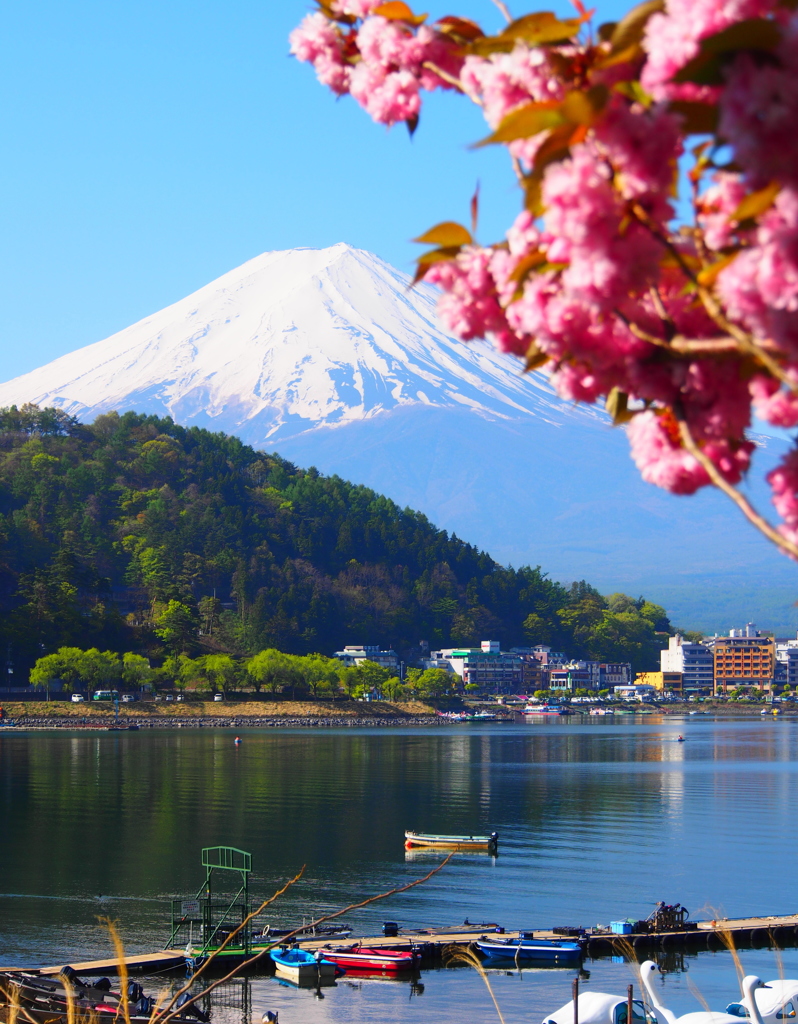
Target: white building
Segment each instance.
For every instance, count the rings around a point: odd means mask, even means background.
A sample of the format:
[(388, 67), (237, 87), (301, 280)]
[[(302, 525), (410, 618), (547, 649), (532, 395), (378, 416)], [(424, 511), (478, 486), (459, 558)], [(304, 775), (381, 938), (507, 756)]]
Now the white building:
[(683, 678), (683, 691), (685, 695), (702, 691), (712, 693), (714, 689), (714, 658), (712, 648), (704, 644), (685, 641), (681, 635), (669, 637), (669, 648), (660, 652), (661, 672), (681, 673)]
[(650, 684), (630, 684), (632, 685), (615, 686), (613, 690), (615, 697), (622, 699), (636, 699), (640, 701), (644, 701), (653, 698), (657, 692), (655, 687)]
[(381, 650), (379, 646), (357, 645), (347, 645), (340, 651), (334, 652), (333, 656), (343, 662), (346, 667), (354, 667), (366, 660), (374, 662), (394, 672), (398, 672), (399, 662), (396, 652), (392, 650)]
[(501, 652), (499, 641), (482, 641), (480, 648), (461, 648), (443, 649), (431, 652), (431, 659), (424, 664), (430, 665), (434, 662), (446, 662), (461, 679), (464, 685), (475, 684), (481, 691), (496, 693), (517, 692), (522, 688), (523, 678), (523, 661), (520, 655)]

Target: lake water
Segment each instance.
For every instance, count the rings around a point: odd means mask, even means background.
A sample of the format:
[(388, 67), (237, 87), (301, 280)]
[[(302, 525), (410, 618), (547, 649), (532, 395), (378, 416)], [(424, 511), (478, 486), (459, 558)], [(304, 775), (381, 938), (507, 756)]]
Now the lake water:
[[(718, 720), (698, 715), (687, 719), (649, 717), (610, 722), (463, 725), (431, 729), (240, 731), (199, 730), (130, 733), (0, 731), (0, 963), (31, 964), (109, 954), (109, 941), (98, 917), (117, 920), (129, 953), (160, 948), (168, 936), (168, 898), (194, 895), (201, 883), (200, 848), (228, 844), (253, 853), (253, 894), (266, 896), (305, 865), (305, 877), (282, 898), (269, 921), (286, 924), (332, 910), (427, 873), (436, 856), (405, 854), (402, 835), (406, 828), (447, 833), (500, 832), (500, 856), (459, 855), (426, 885), (346, 917), (359, 930), (376, 934), (386, 918), (410, 927), (496, 921), (507, 928), (605, 924), (613, 919), (646, 917), (658, 900), (682, 903), (701, 918), (796, 912), (798, 813), (798, 720)], [(269, 977), (228, 986), (215, 1007), (218, 1021), (258, 1020), (265, 1009), (280, 1010), (280, 1021), (462, 1021), (465, 1015), (498, 1020), (488, 991), (474, 970), (459, 969), (424, 971), (418, 984), (344, 978), (320, 1000), (311, 992), (288, 989)], [(536, 1021), (568, 1000), (573, 971), (491, 972), (495, 993), (507, 1021)], [(730, 953), (688, 957), (663, 979), (663, 997), (678, 1013), (701, 1008), (692, 989), (697, 988), (715, 1009), (738, 997)], [(634, 977), (628, 964), (586, 960), (584, 986), (622, 994)], [(745, 970), (776, 978), (781, 970), (772, 950), (743, 952)], [(782, 953), (785, 975), (798, 978), (798, 950)]]

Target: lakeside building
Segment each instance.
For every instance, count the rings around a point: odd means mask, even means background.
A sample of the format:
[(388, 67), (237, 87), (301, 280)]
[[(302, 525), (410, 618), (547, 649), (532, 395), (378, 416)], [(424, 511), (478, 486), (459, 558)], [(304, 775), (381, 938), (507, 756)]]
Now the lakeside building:
[(611, 689), (619, 685), (628, 685), (632, 683), (632, 668), (631, 663), (599, 663), (599, 689)]
[(636, 674), (634, 681), (636, 685), (653, 686), (655, 690), (661, 692), (668, 691), (673, 693), (678, 696), (683, 696), (683, 675), (679, 672), (661, 672), (641, 672)]
[(615, 696), (622, 699), (636, 699), (642, 702), (656, 696), (656, 689), (654, 685), (648, 684), (633, 684), (629, 685), (623, 685), (614, 687), (613, 691)]
[(523, 687), (523, 661), (518, 654), (501, 652), (499, 641), (482, 641), (480, 648), (459, 648), (443, 649), (431, 652), (431, 658), (424, 664), (428, 667), (444, 667), (437, 662), (447, 662), (462, 681), (464, 686), (475, 685), (482, 691), (497, 693), (520, 692)]
[(728, 638), (715, 637), (711, 642), (714, 659), (714, 694), (725, 694), (739, 687), (754, 687), (764, 690), (772, 690), (776, 665), (776, 641), (771, 637), (762, 637), (755, 628), (753, 623), (749, 623), (744, 630), (731, 630)]
[(774, 683), (782, 686), (787, 685), (793, 689), (798, 687), (798, 639), (788, 638), (775, 638), (775, 656)]
[(664, 674), (679, 674), (681, 678), (681, 693), (685, 696), (708, 695), (714, 692), (715, 662), (712, 648), (706, 644), (687, 641), (679, 634), (669, 637), (668, 648), (660, 652), (660, 671)]
[(340, 651), (334, 652), (333, 656), (343, 662), (346, 667), (354, 667), (366, 660), (374, 662), (388, 669), (393, 672), (398, 673), (399, 665), (399, 658), (394, 650), (381, 650), (379, 646), (357, 645), (347, 645)]

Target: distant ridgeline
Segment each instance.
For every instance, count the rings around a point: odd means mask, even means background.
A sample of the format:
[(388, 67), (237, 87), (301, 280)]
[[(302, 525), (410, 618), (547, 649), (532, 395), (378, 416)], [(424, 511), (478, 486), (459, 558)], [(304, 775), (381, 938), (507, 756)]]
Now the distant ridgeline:
[(398, 506), (367, 488), (298, 468), (276, 456), (255, 451), (235, 438), (145, 415), (107, 413), (86, 426), (57, 410), (26, 406), (0, 410), (0, 644), (21, 683), (35, 659), (64, 645), (137, 652), (159, 660), (170, 653), (228, 652), (244, 656), (269, 647), (297, 654), (317, 651), (328, 655), (346, 643), (391, 645), (408, 661), (419, 657), (419, 640), (434, 646), (477, 645), (484, 639), (500, 640), (503, 647), (544, 643), (575, 658), (632, 662), (635, 669), (657, 669), (662, 632), (673, 632), (662, 607), (617, 593), (606, 599), (584, 581), (564, 588), (537, 568), (506, 569), (474, 547), (434, 527), (422, 514)]

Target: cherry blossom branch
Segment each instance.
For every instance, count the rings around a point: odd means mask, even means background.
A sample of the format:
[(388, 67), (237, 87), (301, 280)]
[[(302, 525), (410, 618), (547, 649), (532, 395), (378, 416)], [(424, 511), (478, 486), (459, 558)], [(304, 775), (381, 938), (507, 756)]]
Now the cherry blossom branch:
[(653, 221), (639, 203), (632, 203), (630, 209), (632, 214), (659, 242), (665, 246), (689, 281), (695, 285), (697, 293), (707, 313), (716, 324), (736, 341), (739, 349), (756, 360), (776, 379), (787, 386), (793, 393), (798, 395), (798, 382), (791, 380), (781, 365), (754, 340), (752, 336), (726, 317), (719, 303), (711, 291), (701, 284), (697, 276), (672, 241)]
[(739, 343), (733, 338), (690, 339), (678, 334), (674, 335), (670, 340), (666, 340), (642, 328), (617, 308), (615, 314), (635, 336), (644, 341), (655, 346), (680, 355), (698, 355), (719, 356), (739, 353)]
[(508, 24), (513, 21), (512, 15), (503, 0), (491, 0), (494, 4), (499, 10), (505, 18)]
[(757, 511), (745, 496), (724, 478), (713, 461), (701, 449), (694, 439), (682, 412), (677, 408), (673, 410), (679, 424), (680, 435), (683, 446), (699, 463), (708, 475), (712, 484), (733, 501), (750, 523), (779, 548), (792, 557), (798, 559), (798, 545), (788, 540)]
[(772, 374), (772, 376), (788, 387), (792, 393), (798, 395), (798, 382), (791, 380), (781, 365), (759, 345), (754, 341), (753, 337), (733, 323), (727, 318), (717, 300), (708, 289), (699, 286), (698, 293), (707, 312), (717, 325), (733, 337), (738, 343), (740, 349), (753, 357)]
[(477, 105), (481, 107), (482, 103), (475, 97), (466, 92), (458, 78), (447, 72), (431, 61), (425, 61), (421, 64), (423, 68), (429, 70), (470, 99)]

